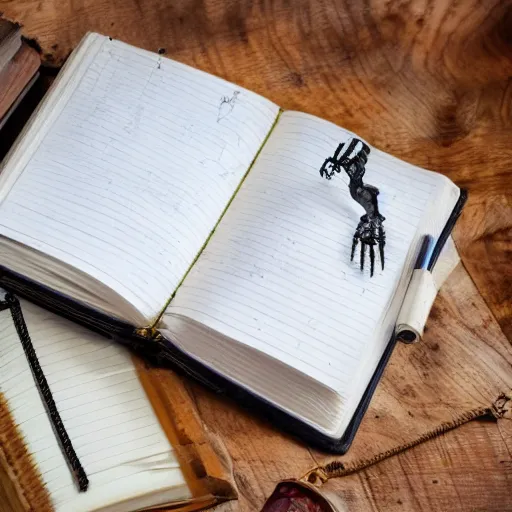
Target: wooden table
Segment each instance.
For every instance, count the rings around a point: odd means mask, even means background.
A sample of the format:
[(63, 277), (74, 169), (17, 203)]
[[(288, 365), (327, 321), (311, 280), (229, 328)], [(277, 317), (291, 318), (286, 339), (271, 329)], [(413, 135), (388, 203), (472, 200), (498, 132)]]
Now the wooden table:
[[(442, 172), (469, 191), (471, 198), (454, 234), (465, 265), (507, 337), (512, 340), (512, 41), (512, 1), (446, 0), (368, 0), (360, 3), (347, 0), (177, 0), (173, 2), (162, 0), (17, 0), (13, 2), (0, 0), (0, 12), (25, 24), (25, 35), (34, 39), (50, 65), (59, 65), (87, 30), (95, 30), (154, 51), (163, 48), (168, 56), (228, 79), (270, 98), (286, 109), (302, 110), (323, 117), (357, 133), (379, 148), (422, 167)], [(512, 510), (512, 419), (498, 421), (475, 421), (355, 474), (326, 484), (346, 497), (350, 510)], [(239, 503), (221, 506), (218, 512), (258, 510), (266, 492), (258, 481), (293, 475), (293, 459), (265, 466), (249, 438), (245, 447), (232, 455), (237, 482), (242, 495)]]

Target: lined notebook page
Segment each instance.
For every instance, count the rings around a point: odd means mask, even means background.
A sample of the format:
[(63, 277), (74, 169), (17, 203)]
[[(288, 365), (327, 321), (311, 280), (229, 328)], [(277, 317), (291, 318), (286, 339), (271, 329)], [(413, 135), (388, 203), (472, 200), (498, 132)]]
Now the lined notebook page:
[(166, 323), (174, 314), (185, 315), (295, 368), (344, 395), (346, 390), (352, 389), (368, 353), (380, 355), (391, 332), (379, 333), (380, 346), (375, 346), (375, 334), (392, 299), (422, 217), (447, 180), (441, 176), (418, 169), (374, 149), (368, 163), (365, 181), (379, 187), (381, 211), (386, 218), (386, 267), (384, 271), (377, 267), (376, 274), (370, 279), (369, 270), (361, 274), (358, 264), (349, 262), (354, 231), (364, 211), (350, 197), (344, 172), (329, 181), (320, 177), (319, 170), (324, 160), (333, 154), (339, 143), (348, 139), (352, 134), (332, 124), (306, 114), (287, 112), (282, 115), (273, 133), (207, 247), (179, 290), (165, 317)]
[[(22, 302), (22, 310), (36, 351), (65, 426), (79, 458), (90, 480), (89, 491), (79, 494), (55, 437), (8, 310), (0, 312), (0, 390), (5, 397), (49, 491), (57, 511), (89, 511), (135, 497), (166, 490), (169, 497), (176, 500), (189, 498), (190, 494), (172, 449), (139, 382), (133, 363), (127, 350), (84, 329), (26, 302)], [(127, 503), (112, 509), (119, 511), (133, 510)]]
[(50, 121), (35, 133), (26, 135), (38, 141), (21, 174), (0, 206), (0, 233), (72, 265), (103, 283), (128, 300), (148, 319), (153, 319), (165, 304), (202, 246), (244, 175), (277, 116), (278, 107), (262, 97), (222, 80), (168, 59), (92, 33), (74, 57), (82, 62), (69, 68), (73, 76), (60, 92), (66, 100), (53, 107), (59, 114), (48, 114)]

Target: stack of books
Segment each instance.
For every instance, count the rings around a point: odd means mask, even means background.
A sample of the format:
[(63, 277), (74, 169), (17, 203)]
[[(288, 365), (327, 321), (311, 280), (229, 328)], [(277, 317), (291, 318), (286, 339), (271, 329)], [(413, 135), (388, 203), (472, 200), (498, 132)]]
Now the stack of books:
[(32, 48), (22, 39), (20, 26), (5, 20), (0, 20), (0, 129), (1, 129), (39, 76), (40, 58), (38, 52)]

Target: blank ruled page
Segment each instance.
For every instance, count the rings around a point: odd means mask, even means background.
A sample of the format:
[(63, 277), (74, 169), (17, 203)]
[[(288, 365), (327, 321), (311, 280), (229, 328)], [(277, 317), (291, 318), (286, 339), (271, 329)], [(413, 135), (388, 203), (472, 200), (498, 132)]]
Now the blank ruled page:
[(372, 279), (368, 270), (361, 274), (358, 264), (349, 262), (352, 238), (363, 210), (349, 195), (347, 176), (342, 172), (330, 181), (320, 178), (319, 170), (325, 159), (333, 154), (339, 143), (348, 139), (352, 134), (330, 123), (305, 114), (286, 112), (281, 117), (273, 133), (214, 235), (168, 309), (164, 320), (169, 324), (174, 314), (190, 318), (287, 364), (344, 395), (346, 390), (354, 385), (369, 352), (378, 359), (390, 335), (389, 326), (380, 334), (380, 346), (373, 344), (396, 290), (419, 226), (429, 206), (445, 184), (446, 178), (421, 170), (376, 150), (371, 151), (364, 182), (380, 188), (379, 204), (382, 213), (386, 218), (386, 267), (383, 272), (379, 265)]
[[(81, 53), (81, 63), (72, 63), (72, 76), (62, 90), (63, 98), (49, 115), (46, 124), (39, 126), (22, 172), (0, 206), (0, 234), (61, 260), (101, 282), (129, 301), (147, 320), (152, 320), (165, 304), (206, 240), (272, 126), (278, 112), (277, 106), (257, 95), (220, 79), (160, 56), (96, 34), (90, 34)], [(20, 165), (21, 159), (15, 155), (11, 158)]]
[[(8, 310), (0, 312), (0, 389), (7, 402), (38, 468), (58, 512), (97, 510), (108, 505), (140, 496), (166, 490), (177, 499), (187, 499), (190, 495), (177, 460), (137, 377), (136, 370), (127, 350), (114, 343), (26, 302), (22, 302), (22, 308), (31, 338), (65, 426), (78, 456), (90, 480), (89, 491), (79, 494), (72, 479), (70, 471), (61, 452), (42, 401), (37, 390), (26, 358)], [(132, 510), (127, 503), (112, 509), (120, 512)]]

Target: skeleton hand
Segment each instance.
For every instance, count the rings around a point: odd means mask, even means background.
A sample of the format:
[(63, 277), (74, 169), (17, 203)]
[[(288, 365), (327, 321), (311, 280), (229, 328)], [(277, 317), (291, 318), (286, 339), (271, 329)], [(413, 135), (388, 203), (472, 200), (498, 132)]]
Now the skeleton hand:
[(324, 177), (328, 180), (330, 180), (335, 173), (335, 171), (340, 172), (340, 170), (335, 168), (335, 163), (333, 159), (329, 158), (324, 161), (324, 162), (320, 170), (320, 177)]
[(335, 173), (340, 173), (342, 168), (349, 177), (349, 189), (351, 197), (367, 212), (361, 218), (353, 238), (351, 254), (351, 261), (353, 260), (357, 244), (361, 241), (360, 266), (363, 271), (366, 248), (368, 245), (371, 265), (369, 277), (373, 276), (375, 264), (375, 245), (378, 245), (382, 268), (384, 270), (384, 257), (385, 235), (382, 223), (385, 219), (379, 212), (379, 206), (378, 201), (379, 189), (363, 182), (363, 178), (370, 151), (369, 146), (359, 139), (352, 137), (348, 141), (339, 144), (333, 156), (327, 158), (320, 169), (320, 176), (330, 180)]
[(351, 253), (351, 262), (353, 259), (358, 242), (361, 242), (360, 257), (360, 267), (362, 272), (364, 268), (364, 264), (366, 247), (369, 246), (370, 264), (370, 276), (373, 276), (375, 264), (375, 245), (378, 245), (382, 268), (384, 270), (384, 256), (385, 234), (382, 223), (386, 218), (381, 215), (371, 216), (367, 214), (362, 216), (354, 235)]

